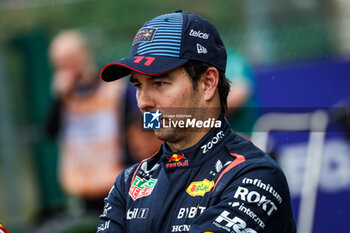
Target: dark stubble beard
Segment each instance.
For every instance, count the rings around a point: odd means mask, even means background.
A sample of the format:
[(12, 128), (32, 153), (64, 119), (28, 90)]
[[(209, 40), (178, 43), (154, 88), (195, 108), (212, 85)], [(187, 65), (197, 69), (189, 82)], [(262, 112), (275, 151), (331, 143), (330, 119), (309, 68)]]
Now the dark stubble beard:
[(156, 137), (161, 140), (171, 143), (175, 143), (180, 141), (185, 137), (188, 132), (186, 132), (186, 129), (182, 128), (162, 128), (160, 129), (155, 129), (154, 132)]

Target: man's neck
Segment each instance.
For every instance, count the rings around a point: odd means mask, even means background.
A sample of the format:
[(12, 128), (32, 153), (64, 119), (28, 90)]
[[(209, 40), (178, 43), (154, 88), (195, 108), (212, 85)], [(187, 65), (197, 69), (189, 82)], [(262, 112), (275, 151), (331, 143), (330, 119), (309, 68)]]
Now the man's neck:
[(179, 141), (175, 142), (166, 142), (166, 143), (169, 148), (171, 152), (175, 152), (183, 150), (191, 147), (195, 145), (208, 133), (210, 129), (201, 131), (203, 130), (197, 132), (193, 132), (183, 139)]

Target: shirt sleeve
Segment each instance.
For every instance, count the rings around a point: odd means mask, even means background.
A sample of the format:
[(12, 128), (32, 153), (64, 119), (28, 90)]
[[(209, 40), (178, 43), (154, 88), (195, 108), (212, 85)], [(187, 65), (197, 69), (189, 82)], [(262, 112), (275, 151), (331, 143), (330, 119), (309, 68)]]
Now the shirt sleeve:
[(126, 224), (125, 226), (126, 218), (126, 206), (128, 183), (130, 183), (130, 178), (133, 167), (130, 167), (122, 172), (116, 179), (114, 185), (111, 189), (108, 196), (104, 200), (105, 204), (102, 215), (100, 215), (99, 222), (97, 229), (97, 233), (99, 233), (126, 232)]
[[(196, 219), (190, 230), (191, 233), (215, 232), (216, 233), (226, 232), (239, 233), (248, 233), (267, 232), (271, 233), (292, 232), (296, 232), (295, 225), (291, 209), (290, 198), (287, 183), (282, 172), (276, 168), (263, 168), (253, 169), (227, 181), (224, 180), (220, 181), (223, 191), (219, 194), (217, 198), (213, 197), (213, 203)], [(226, 178), (231, 174), (225, 174)]]

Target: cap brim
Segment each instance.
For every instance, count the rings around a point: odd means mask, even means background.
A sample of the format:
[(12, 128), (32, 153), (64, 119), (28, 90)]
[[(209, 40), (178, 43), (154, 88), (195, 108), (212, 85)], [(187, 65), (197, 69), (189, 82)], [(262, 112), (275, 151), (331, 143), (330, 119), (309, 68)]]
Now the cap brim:
[(190, 60), (186, 59), (176, 58), (161, 56), (151, 56), (153, 57), (147, 56), (144, 57), (140, 56), (134, 56), (136, 57), (131, 57), (123, 59), (119, 61), (107, 65), (101, 70), (100, 76), (103, 80), (108, 82), (116, 80), (126, 76), (133, 70), (139, 73), (147, 75), (157, 75), (166, 73), (181, 66)]

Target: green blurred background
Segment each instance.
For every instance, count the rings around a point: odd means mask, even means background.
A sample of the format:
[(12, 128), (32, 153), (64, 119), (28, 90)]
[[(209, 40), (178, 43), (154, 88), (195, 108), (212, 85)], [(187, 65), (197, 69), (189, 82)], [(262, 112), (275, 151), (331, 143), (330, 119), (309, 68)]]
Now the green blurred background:
[(39, 219), (49, 213), (62, 211), (69, 204), (57, 181), (57, 143), (44, 137), (42, 127), (51, 100), (50, 85), (52, 72), (48, 58), (48, 45), (53, 36), (60, 31), (71, 28), (81, 30), (88, 38), (93, 48), (95, 60), (100, 67), (109, 62), (128, 56), (134, 35), (144, 22), (158, 15), (179, 10), (194, 12), (211, 21), (218, 29), (223, 38), (226, 47), (238, 50), (247, 56), (253, 65), (263, 65), (277, 63), (291, 63), (320, 57), (337, 56), (346, 56), (350, 51), (349, 26), (350, 5), (345, 1), (319, 0), (271, 0), (267, 1), (251, 0), (191, 0), (162, 1), (158, 0), (140, 1), (100, 0), (3, 0), (0, 3), (0, 221), (12, 232), (24, 232), (36, 224)]

